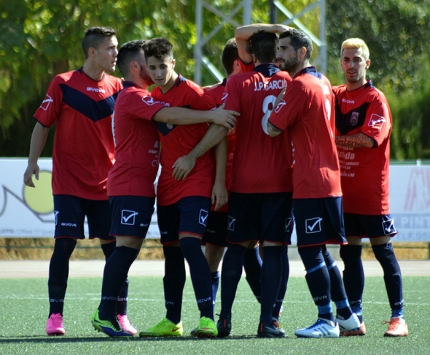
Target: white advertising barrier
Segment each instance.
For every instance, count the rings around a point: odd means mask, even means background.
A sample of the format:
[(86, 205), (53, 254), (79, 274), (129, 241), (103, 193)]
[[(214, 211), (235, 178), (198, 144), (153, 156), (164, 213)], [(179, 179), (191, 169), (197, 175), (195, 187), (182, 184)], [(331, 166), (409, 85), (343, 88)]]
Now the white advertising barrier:
[[(54, 219), (51, 181), (52, 159), (39, 159), (40, 175), (38, 181), (33, 178), (36, 188), (29, 188), (23, 184), (23, 174), (27, 165), (27, 159), (0, 158), (0, 237), (19, 238), (53, 237), (54, 231)], [(430, 166), (391, 165), (390, 190), (391, 214), (395, 220), (395, 224), (398, 231), (395, 241), (410, 242), (430, 242)], [(147, 238), (159, 238), (159, 232), (155, 212), (147, 236)], [(296, 237), (293, 233), (293, 245), (296, 241)], [(87, 227), (84, 232), (88, 235)]]
[[(40, 169), (39, 180), (33, 179), (36, 187), (32, 188), (24, 185), (23, 180), (23, 175), (27, 165), (27, 159), (19, 158), (0, 158), (0, 237), (13, 238), (36, 238), (40, 237), (44, 238), (53, 237), (55, 226), (51, 183), (52, 167), (52, 158), (40, 158), (38, 164)], [(156, 213), (154, 213), (147, 236), (147, 238), (159, 238), (159, 231), (156, 217)], [(85, 234), (88, 238), (88, 228), (85, 222)]]

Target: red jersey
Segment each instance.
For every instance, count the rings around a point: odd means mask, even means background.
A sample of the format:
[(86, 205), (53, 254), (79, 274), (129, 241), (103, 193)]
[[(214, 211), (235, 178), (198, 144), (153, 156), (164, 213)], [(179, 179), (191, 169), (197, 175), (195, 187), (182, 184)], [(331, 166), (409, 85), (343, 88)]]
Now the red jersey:
[(111, 167), (114, 153), (114, 147), (111, 124), (111, 119), (116, 98), (122, 87), (122, 80), (105, 73), (101, 80), (96, 81), (87, 76), (81, 69), (57, 75), (52, 81), (45, 98), (33, 117), (43, 125), (49, 127), (56, 121), (56, 133), (53, 154), (52, 186), (54, 195), (61, 194), (76, 196), (82, 198), (96, 200), (107, 200), (106, 188), (108, 173)]
[(292, 172), (291, 144), (288, 132), (272, 139), (267, 133), (267, 119), (270, 115), (276, 98), (281, 91), (291, 80), (289, 74), (279, 70), (274, 64), (263, 64), (256, 67), (254, 71), (234, 75), (228, 79), (224, 95), (225, 109), (240, 112), (236, 122), (236, 144), (234, 152), (230, 185), (229, 191), (241, 193), (261, 193), (292, 192), (291, 176)]
[[(228, 145), (226, 171), (226, 178), (225, 182), (226, 186), (229, 186), (230, 178), (231, 176), (232, 164), (234, 152), (236, 140), (235, 133), (235, 127), (227, 133)], [(222, 98), (225, 88), (227, 81), (226, 77), (222, 82), (216, 85), (207, 91), (206, 94), (212, 97), (217, 107), (221, 106), (222, 102)], [(228, 212), (228, 203), (227, 203), (217, 210), (219, 212)], [(215, 204), (211, 205), (211, 210), (215, 209), (214, 208)]]
[(388, 103), (383, 93), (377, 89), (369, 82), (358, 89), (348, 92), (345, 85), (332, 88), (336, 98), (336, 135), (350, 135), (362, 133), (372, 138), (375, 143), (374, 148), (354, 148), (338, 147), (338, 152), (341, 171), (341, 182), (343, 194), (344, 212), (371, 215), (384, 215), (390, 213), (389, 202), (389, 180), (390, 136), (392, 128), (392, 117)]
[(334, 97), (329, 80), (321, 74), (317, 72), (315, 67), (308, 67), (297, 73), (288, 87), (283, 99), (275, 109), (269, 120), (272, 125), (279, 129), (284, 130), (288, 127), (293, 145), (294, 157), (293, 180), (293, 198), (321, 198), (341, 196), (340, 177), (340, 170), (334, 138)]
[(153, 99), (148, 91), (143, 89), (131, 82), (124, 82), (124, 88), (118, 96), (113, 117), (113, 127), (115, 146), (115, 162), (109, 173), (107, 189), (108, 196), (138, 196), (155, 197), (154, 183), (159, 165), (159, 137), (155, 125), (150, 119), (164, 106)]
[[(175, 125), (156, 122), (156, 125), (159, 132), (162, 149), (160, 157), (160, 161), (162, 168), (158, 182), (157, 193), (157, 204), (163, 206), (174, 204), (182, 198), (192, 196), (197, 196), (210, 197), (214, 181), (214, 176), (213, 172), (214, 160), (210, 151), (201, 156), (197, 161), (193, 169), (187, 177), (183, 180), (178, 181), (172, 177), (173, 165), (179, 157), (187, 155), (200, 141), (206, 133), (209, 125), (205, 123), (189, 125)], [(204, 93), (203, 89), (193, 82), (179, 75), (173, 87), (164, 94), (158, 86), (151, 93), (152, 97), (167, 106), (176, 107), (184, 107), (197, 110), (207, 110), (215, 108), (215, 104), (212, 98)]]

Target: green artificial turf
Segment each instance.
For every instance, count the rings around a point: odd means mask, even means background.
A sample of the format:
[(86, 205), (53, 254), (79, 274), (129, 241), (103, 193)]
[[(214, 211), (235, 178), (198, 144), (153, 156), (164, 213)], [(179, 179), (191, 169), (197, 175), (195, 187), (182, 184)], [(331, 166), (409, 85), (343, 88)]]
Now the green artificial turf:
[[(406, 317), (410, 334), (407, 338), (383, 338), (387, 325), (382, 322), (390, 319), (390, 310), (382, 277), (367, 277), (364, 298), (364, 317), (367, 329), (367, 336), (332, 339), (299, 339), (294, 336), (295, 329), (309, 326), (315, 322), (317, 313), (303, 277), (290, 278), (280, 323), (286, 331), (287, 337), (283, 339), (260, 339), (256, 337), (260, 309), (245, 280), (241, 280), (233, 309), (232, 332), (230, 337), (223, 339), (201, 340), (190, 337), (189, 332), (198, 324), (199, 316), (190, 279), (187, 279), (184, 295), (182, 318), (184, 326), (184, 338), (110, 338), (94, 330), (89, 319), (99, 303), (101, 278), (70, 278), (66, 297), (64, 314), (66, 335), (62, 337), (48, 337), (44, 331), (48, 312), (47, 279), (0, 279), (1, 318), (0, 333), (0, 354), (54, 354), (58, 355), (101, 354), (172, 354), (211, 354), (310, 354), (314, 355), (371, 354), (430, 354), (430, 277), (403, 277)], [(132, 322), (140, 331), (159, 322), (165, 315), (161, 277), (132, 277), (130, 281), (128, 314)], [(218, 299), (215, 313), (219, 313), (220, 303)]]

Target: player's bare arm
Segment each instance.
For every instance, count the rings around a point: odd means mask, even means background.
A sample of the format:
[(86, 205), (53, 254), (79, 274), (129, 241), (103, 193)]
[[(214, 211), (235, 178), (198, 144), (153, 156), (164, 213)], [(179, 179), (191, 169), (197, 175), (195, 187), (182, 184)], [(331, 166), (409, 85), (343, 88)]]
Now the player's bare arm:
[(359, 148), (372, 148), (375, 146), (375, 142), (373, 139), (366, 135), (362, 133), (358, 133), (353, 135), (347, 136), (337, 136), (335, 137), (335, 141), (336, 145), (340, 147)]
[(282, 133), (282, 130), (279, 129), (273, 125), (269, 122), (267, 124), (267, 130), (270, 137), (275, 137), (281, 133)]
[(215, 203), (215, 211), (216, 211), (225, 204), (226, 204), (228, 199), (228, 195), (225, 183), (227, 159), (228, 141), (226, 136), (215, 147), (216, 172), (214, 185), (212, 190), (211, 201), (212, 199), (212, 204)]
[(224, 127), (216, 124), (212, 124), (208, 129), (205, 135), (197, 145), (193, 149), (189, 154), (185, 156), (179, 157), (172, 167), (174, 169), (172, 175), (175, 179), (180, 180), (185, 179), (191, 171), (195, 164), (196, 160), (204, 154), (210, 149), (217, 145), (227, 134), (228, 130)]
[(260, 31), (264, 31), (274, 33), (279, 33), (291, 28), (291, 27), (285, 25), (279, 24), (252, 24), (239, 27), (235, 29), (235, 37), (238, 48), (239, 58), (245, 63), (252, 63), (252, 58), (251, 54), (247, 51), (249, 38), (254, 34)]
[(154, 121), (178, 125), (188, 125), (208, 122), (223, 126), (228, 129), (233, 128), (236, 122), (236, 116), (239, 116), (239, 113), (229, 110), (225, 110), (223, 105), (215, 110), (207, 111), (195, 110), (179, 107), (165, 107), (156, 113), (153, 118)]
[(39, 167), (37, 163), (40, 155), (46, 143), (49, 131), (49, 127), (46, 127), (39, 123), (36, 123), (32, 135), (30, 145), (30, 150), (28, 162), (28, 165), (24, 174), (23, 181), (25, 185), (31, 187), (35, 187), (32, 177), (34, 174), (37, 181), (39, 178)]

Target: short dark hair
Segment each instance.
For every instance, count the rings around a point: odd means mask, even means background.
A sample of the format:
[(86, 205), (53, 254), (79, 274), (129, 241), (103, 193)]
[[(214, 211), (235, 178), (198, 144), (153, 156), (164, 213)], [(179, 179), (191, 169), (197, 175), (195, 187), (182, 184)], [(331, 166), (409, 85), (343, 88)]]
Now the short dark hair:
[(123, 44), (120, 48), (118, 53), (117, 60), (117, 66), (123, 77), (126, 77), (129, 73), (129, 63), (132, 61), (137, 61), (137, 58), (143, 49), (144, 43), (147, 41), (143, 40), (133, 40)]
[(276, 57), (276, 52), (277, 36), (275, 33), (260, 31), (251, 36), (249, 42), (249, 52), (255, 56), (259, 62), (266, 63), (273, 62)]
[(116, 36), (116, 32), (113, 28), (109, 27), (91, 27), (86, 30), (84, 37), (82, 41), (82, 49), (84, 53), (85, 59), (88, 57), (88, 52), (89, 48), (93, 47), (94, 48), (98, 48), (101, 43), (107, 38), (111, 37)]
[(146, 42), (144, 46), (145, 56), (146, 61), (148, 57), (154, 57), (160, 60), (162, 60), (167, 57), (173, 58), (173, 47), (172, 43), (165, 38), (155, 38)]
[(285, 31), (281, 32), (279, 38), (290, 38), (292, 47), (296, 50), (301, 49), (299, 48), (305, 47), (307, 51), (306, 54), (305, 59), (310, 59), (311, 55), (312, 55), (313, 47), (312, 42), (310, 38), (304, 31), (292, 28)]
[(239, 59), (238, 49), (237, 44), (235, 38), (230, 38), (226, 43), (221, 55), (222, 64), (227, 74), (228, 75), (229, 75), (233, 72), (234, 62)]

